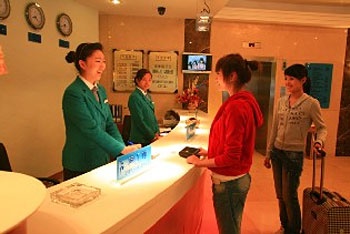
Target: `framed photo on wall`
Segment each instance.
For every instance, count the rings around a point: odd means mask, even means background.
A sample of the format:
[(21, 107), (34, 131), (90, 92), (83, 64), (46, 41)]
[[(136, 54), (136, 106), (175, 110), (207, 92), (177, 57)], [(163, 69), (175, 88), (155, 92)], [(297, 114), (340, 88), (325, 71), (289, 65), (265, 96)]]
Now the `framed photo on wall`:
[(135, 88), (134, 82), (134, 78), (136, 75), (137, 71), (143, 67), (143, 50), (119, 50), (115, 49), (113, 52), (113, 91), (119, 92), (126, 91), (133, 91)]
[(178, 88), (178, 52), (174, 51), (168, 52), (149, 52), (149, 58), (148, 56), (149, 65), (149, 69), (152, 74), (152, 85), (150, 89), (151, 92), (174, 93)]

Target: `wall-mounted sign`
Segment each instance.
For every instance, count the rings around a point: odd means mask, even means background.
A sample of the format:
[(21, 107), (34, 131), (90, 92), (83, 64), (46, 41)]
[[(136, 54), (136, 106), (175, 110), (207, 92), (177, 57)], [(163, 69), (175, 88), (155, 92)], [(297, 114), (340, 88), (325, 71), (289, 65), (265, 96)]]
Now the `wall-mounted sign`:
[(34, 33), (30, 32), (28, 32), (28, 41), (34, 42), (36, 43), (40, 43), (42, 42), (41, 35), (41, 34)]
[(149, 69), (152, 74), (152, 85), (150, 89), (152, 92), (156, 92), (173, 93), (177, 90), (178, 70), (178, 53), (174, 51), (172, 52), (149, 52)]
[(113, 81), (113, 91), (132, 91), (135, 89), (134, 78), (136, 75), (137, 71), (143, 67), (143, 51), (121, 50), (114, 50), (113, 53), (114, 58)]
[(333, 64), (311, 63), (307, 63), (306, 66), (308, 70), (308, 76), (310, 77), (311, 81), (311, 86), (310, 95), (319, 100), (321, 108), (329, 108), (330, 97), (331, 93), (332, 74), (333, 68)]

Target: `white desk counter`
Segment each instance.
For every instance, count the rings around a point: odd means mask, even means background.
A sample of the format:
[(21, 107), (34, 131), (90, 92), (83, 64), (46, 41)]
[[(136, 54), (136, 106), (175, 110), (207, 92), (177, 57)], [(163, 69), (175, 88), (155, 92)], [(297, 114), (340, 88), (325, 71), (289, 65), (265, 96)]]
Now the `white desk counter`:
[(45, 187), (42, 182), (33, 177), (20, 173), (0, 171), (0, 185), (1, 189), (0, 194), (0, 233), (5, 233), (9, 232), (14, 233), (21, 233), (25, 232), (26, 225), (26, 219), (36, 211), (43, 202), (47, 192)]
[[(179, 156), (178, 152), (186, 146), (207, 146), (209, 130), (211, 122), (205, 114), (199, 113), (200, 124), (195, 136), (187, 141), (185, 131), (185, 119), (189, 118), (188, 111), (179, 110), (181, 121), (168, 135), (151, 144), (152, 155), (158, 155), (152, 161), (150, 169), (121, 185), (116, 183), (116, 163), (112, 162), (83, 175), (49, 188), (44, 202), (40, 209), (28, 219), (27, 224), (28, 233), (38, 234), (45, 233), (121, 233), (125, 234), (144, 233), (158, 233), (162, 228), (162, 220), (167, 223), (167, 229), (172, 230), (171, 224), (167, 220), (167, 215), (173, 216), (177, 215), (177, 218), (171, 218), (173, 224), (178, 225), (174, 227), (184, 229), (180, 225), (185, 225), (192, 234), (190, 228), (198, 230), (201, 224), (202, 206), (202, 192), (204, 181), (207, 177), (206, 171), (187, 164), (185, 159)], [(93, 186), (101, 189), (101, 195), (96, 199), (78, 208), (73, 208), (66, 205), (52, 202), (50, 198), (50, 193), (75, 182), (78, 182), (89, 186)], [(186, 221), (192, 223), (193, 227), (187, 227)], [(186, 217), (185, 213), (190, 213)]]

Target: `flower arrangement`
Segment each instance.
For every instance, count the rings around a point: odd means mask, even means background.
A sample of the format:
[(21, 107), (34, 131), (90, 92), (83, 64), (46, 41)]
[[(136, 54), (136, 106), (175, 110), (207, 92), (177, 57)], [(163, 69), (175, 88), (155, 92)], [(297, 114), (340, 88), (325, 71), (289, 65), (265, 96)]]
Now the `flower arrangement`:
[(188, 109), (197, 109), (200, 103), (204, 102), (203, 101), (199, 95), (199, 90), (196, 88), (187, 88), (181, 93), (183, 94), (178, 94), (176, 97), (178, 103), (182, 103), (184, 107), (185, 106), (188, 105)]

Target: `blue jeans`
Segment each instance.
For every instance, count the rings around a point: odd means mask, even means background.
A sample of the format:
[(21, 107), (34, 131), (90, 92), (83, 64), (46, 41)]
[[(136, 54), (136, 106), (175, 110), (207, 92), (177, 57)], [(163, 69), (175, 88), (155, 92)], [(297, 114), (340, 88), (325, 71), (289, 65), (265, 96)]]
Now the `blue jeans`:
[(299, 201), (298, 196), (298, 188), (300, 184), (300, 177), (302, 172), (303, 164), (303, 152), (297, 152), (280, 150), (275, 148), (271, 152), (271, 158), (273, 173), (274, 182), (277, 198), (279, 202), (280, 220), (281, 224), (285, 230), (285, 234), (299, 234), (301, 229), (301, 213)]
[(226, 182), (222, 182), (219, 184), (213, 184), (212, 188), (213, 196), (213, 200), (214, 206), (218, 227), (220, 234), (239, 234), (241, 229), (241, 223), (243, 210), (247, 195), (250, 187), (251, 181), (251, 175), (247, 174), (237, 179)]

